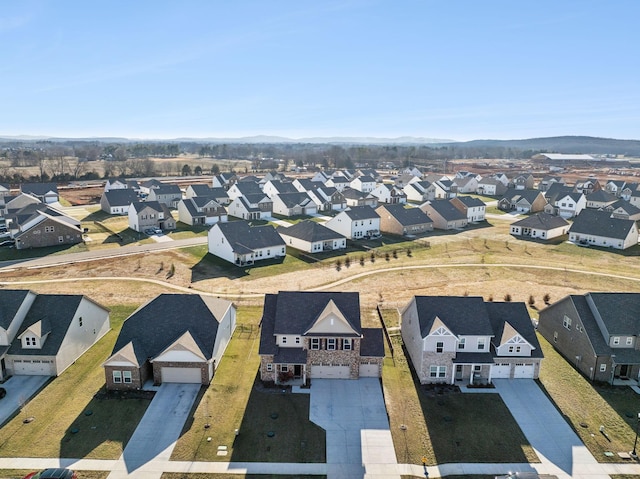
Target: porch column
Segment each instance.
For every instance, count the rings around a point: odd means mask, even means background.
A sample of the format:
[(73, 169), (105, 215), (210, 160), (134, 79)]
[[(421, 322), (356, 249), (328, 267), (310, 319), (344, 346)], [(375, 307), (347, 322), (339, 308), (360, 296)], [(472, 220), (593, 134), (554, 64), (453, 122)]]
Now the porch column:
[(470, 385), (473, 385), (474, 375), (474, 364), (471, 364), (470, 379)]

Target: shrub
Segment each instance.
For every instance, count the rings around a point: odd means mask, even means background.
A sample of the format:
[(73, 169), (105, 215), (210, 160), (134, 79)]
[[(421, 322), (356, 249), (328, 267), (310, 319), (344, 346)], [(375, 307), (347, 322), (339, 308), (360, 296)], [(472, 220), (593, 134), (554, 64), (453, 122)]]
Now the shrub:
[(390, 260), (390, 256), (388, 252), (386, 253), (385, 254), (385, 260), (388, 261)]
[(549, 304), (550, 302), (550, 295), (549, 293), (545, 293), (543, 297), (543, 300), (545, 304)]
[(505, 293), (504, 300), (506, 302), (510, 302), (512, 301), (512, 297), (511, 294), (507, 293), (506, 295)]
[(337, 271), (340, 271), (342, 266), (342, 263), (340, 259), (338, 259), (337, 261), (336, 259), (335, 266)]
[(349, 268), (351, 263), (351, 261), (349, 257), (347, 256), (344, 263), (346, 268)]
[(528, 301), (529, 306), (533, 307), (535, 303), (535, 299), (533, 295), (530, 295)]

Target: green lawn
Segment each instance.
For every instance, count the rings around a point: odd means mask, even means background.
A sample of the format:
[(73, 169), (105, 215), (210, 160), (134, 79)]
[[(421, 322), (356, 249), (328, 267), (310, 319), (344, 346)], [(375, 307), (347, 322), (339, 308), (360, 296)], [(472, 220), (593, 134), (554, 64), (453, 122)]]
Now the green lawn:
[[(257, 352), (259, 341), (258, 323), (262, 312), (262, 307), (243, 307), (238, 313), (238, 326), (210, 386), (203, 395), (173, 452), (172, 460), (191, 461), (311, 462), (325, 462), (325, 434), (323, 430), (309, 421), (309, 395), (281, 393), (279, 389), (267, 390), (254, 387), (259, 361)], [(218, 445), (228, 446), (229, 456), (217, 456)], [(275, 432), (274, 437), (268, 437), (267, 432)], [(208, 437), (214, 438), (210, 443)], [(237, 428), (240, 434), (235, 434)]]
[[(118, 459), (149, 403), (148, 399), (107, 399), (104, 393), (104, 371), (100, 365), (110, 354), (123, 320), (134, 310), (136, 306), (113, 306), (111, 310), (112, 330), (62, 374), (53, 380), (39, 393), (11, 420), (3, 426), (0, 442), (0, 457), (57, 457), (72, 458), (83, 457), (99, 459)], [(36, 418), (32, 423), (24, 424), (23, 419), (30, 416)]]
[(536, 455), (498, 394), (472, 394), (452, 393), (439, 395), (432, 393), (418, 383), (413, 376), (403, 352), (400, 339), (395, 337), (395, 363), (389, 358), (385, 359), (383, 370), (383, 387), (397, 459), (401, 463), (420, 464), (422, 456), (426, 456), (428, 465), (448, 463), (484, 462), (509, 463), (538, 462)]
[[(605, 456), (604, 452), (631, 451), (635, 437), (636, 415), (640, 409), (640, 397), (628, 387), (595, 386), (574, 369), (565, 359), (560, 356), (546, 340), (539, 335), (539, 339), (545, 356), (541, 367), (540, 378), (541, 385), (594, 456), (600, 462), (619, 462), (619, 458)], [(600, 425), (604, 426), (610, 441), (599, 432)], [(580, 426), (584, 423), (587, 427)]]

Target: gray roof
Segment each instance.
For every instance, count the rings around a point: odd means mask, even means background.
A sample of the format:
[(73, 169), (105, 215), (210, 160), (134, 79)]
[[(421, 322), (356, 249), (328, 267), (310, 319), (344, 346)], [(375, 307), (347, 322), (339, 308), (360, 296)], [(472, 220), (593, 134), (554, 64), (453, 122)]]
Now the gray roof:
[(336, 239), (344, 239), (344, 236), (316, 222), (309, 220), (305, 220), (288, 227), (281, 226), (277, 228), (278, 233), (300, 239), (305, 241), (312, 242), (324, 241)]
[(457, 199), (461, 202), (468, 208), (475, 207), (479, 207), (486, 206), (486, 205), (483, 201), (478, 198), (470, 196), (456, 196)]
[(188, 331), (192, 336), (203, 354), (207, 359), (211, 359), (222, 313), (231, 303), (225, 300), (193, 294), (161, 294), (140, 308), (125, 320), (112, 352), (114, 354), (133, 341), (137, 359), (141, 365), (148, 359), (152, 359), (160, 353), (181, 336)]
[[(206, 184), (193, 184), (189, 186), (193, 192), (196, 196), (212, 196), (212, 192), (213, 188)], [(223, 188), (218, 188), (218, 189), (222, 190), (226, 192)]]
[(158, 212), (160, 212), (164, 211), (161, 204), (157, 201), (147, 201), (143, 202), (134, 202), (132, 203), (134, 208), (137, 213), (139, 213), (148, 207)]
[(375, 183), (375, 179), (370, 176), (366, 175), (361, 176), (356, 178), (354, 178), (354, 180), (357, 179), (361, 181), (359, 182), (366, 183)]
[(244, 221), (233, 221), (231, 222), (217, 223), (213, 226), (219, 228), (231, 246), (234, 252), (238, 252), (243, 254), (258, 249), (270, 247), (285, 246), (285, 243), (274, 227), (270, 225), (258, 226), (250, 226), (248, 222)]
[(133, 203), (138, 202), (138, 198), (136, 192), (132, 189), (115, 189), (102, 193), (107, 202), (111, 206), (127, 206)]
[(547, 197), (550, 202), (555, 201), (556, 198), (563, 196), (570, 193), (574, 193), (573, 187), (557, 182), (551, 184), (545, 193), (545, 197)]
[(494, 334), (492, 341), (494, 348), (500, 345), (499, 343), (505, 322), (507, 322), (528, 342), (535, 348), (531, 353), (531, 357), (542, 358), (543, 354), (533, 325), (525, 304), (521, 302), (485, 302), (485, 306), (489, 314), (491, 324)]
[(616, 196), (604, 190), (599, 190), (591, 193), (586, 196), (587, 201), (598, 202), (605, 202), (612, 203), (618, 200)]
[(309, 195), (305, 192), (298, 192), (296, 191), (294, 192), (278, 194), (279, 199), (283, 202), (286, 207), (291, 208), (297, 206), (304, 206), (313, 203)]
[(358, 206), (350, 207), (343, 211), (351, 220), (362, 220), (375, 218), (379, 218), (379, 216), (372, 207), (366, 205), (364, 206)]
[[(69, 327), (83, 297), (82, 295), (53, 295), (43, 294), (37, 296), (27, 314), (14, 340), (9, 349), (8, 354), (19, 355), (55, 356), (58, 352), (67, 333)], [(28, 327), (42, 320), (51, 331), (40, 349), (23, 349), (19, 337)]]
[(295, 186), (290, 182), (285, 182), (278, 180), (271, 180), (270, 182), (273, 187), (275, 187), (276, 191), (280, 194), (295, 193), (299, 193)]
[(383, 332), (381, 328), (362, 328), (362, 332), (363, 336), (361, 341), (360, 350), (360, 357), (383, 357), (385, 356)]
[(640, 213), (640, 208), (633, 205), (627, 201), (621, 199), (605, 208), (609, 209), (614, 210), (621, 208), (630, 216), (636, 215)]
[(0, 289), (0, 328), (6, 329), (9, 327), (20, 307), (29, 293), (29, 290), (10, 290)]
[(511, 201), (518, 201), (521, 199), (525, 199), (529, 204), (533, 204), (539, 195), (544, 196), (539, 190), (528, 190), (526, 189), (518, 190), (514, 188), (508, 188), (504, 194), (502, 199), (507, 199)]
[(640, 336), (640, 293), (589, 293), (588, 295), (592, 300), (600, 316), (607, 327), (608, 332), (612, 335), (627, 335)]
[(456, 335), (466, 335), (489, 336), (494, 335), (487, 309), (484, 304), (483, 298), (468, 296), (415, 296), (416, 305), (421, 334), (423, 338), (428, 335), (436, 318), (440, 318), (449, 330)]
[(569, 224), (566, 220), (559, 216), (555, 216), (542, 212), (540, 212), (513, 223), (512, 224), (513, 226), (526, 227), (539, 230), (549, 230), (569, 225)]
[(234, 185), (243, 196), (252, 195), (263, 194), (263, 192), (258, 183), (256, 183), (251, 181), (246, 182), (239, 182)]
[(38, 196), (42, 196), (50, 192), (58, 193), (57, 184), (55, 183), (26, 183), (21, 185), (20, 186), (21, 192), (25, 193), (29, 193)]
[(435, 200), (429, 201), (424, 205), (429, 204), (439, 215), (447, 221), (452, 221), (468, 219), (467, 218), (466, 214), (457, 209), (449, 200), (444, 199)]
[(574, 220), (569, 230), (571, 233), (586, 234), (597, 236), (622, 240), (626, 238), (629, 234), (631, 229), (636, 226), (635, 221), (631, 220), (612, 218), (609, 212), (591, 209), (583, 209)]
[(211, 197), (204, 197), (198, 196), (181, 200), (192, 218), (200, 216), (204, 216), (207, 215), (203, 212), (198, 211), (198, 208), (202, 208), (206, 206), (210, 203), (214, 204), (211, 206), (220, 207), (222, 206), (218, 203), (217, 203), (215, 199)]
[(347, 199), (353, 199), (358, 200), (363, 199), (370, 195), (371, 194), (367, 193), (351, 188), (345, 188), (342, 192), (343, 196)]
[(431, 218), (419, 208), (406, 208), (401, 204), (383, 204), (376, 209), (376, 212), (380, 215), (384, 214), (382, 210), (387, 211), (392, 216), (403, 226), (407, 226), (432, 223)]
[(172, 195), (181, 196), (181, 191), (178, 185), (172, 184), (163, 184), (157, 188), (154, 188), (153, 191), (155, 195)]

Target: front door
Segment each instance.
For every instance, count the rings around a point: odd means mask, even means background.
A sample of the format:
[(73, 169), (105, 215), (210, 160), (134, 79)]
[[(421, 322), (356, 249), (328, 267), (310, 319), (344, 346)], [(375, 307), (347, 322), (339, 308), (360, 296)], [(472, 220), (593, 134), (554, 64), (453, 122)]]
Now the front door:
[(629, 368), (629, 366), (625, 364), (626, 365), (620, 365), (620, 371), (619, 373), (620, 377), (627, 377)]
[(456, 365), (456, 380), (462, 380), (463, 376), (463, 366), (461, 365)]
[(302, 365), (294, 365), (294, 378), (301, 378), (302, 376)]

